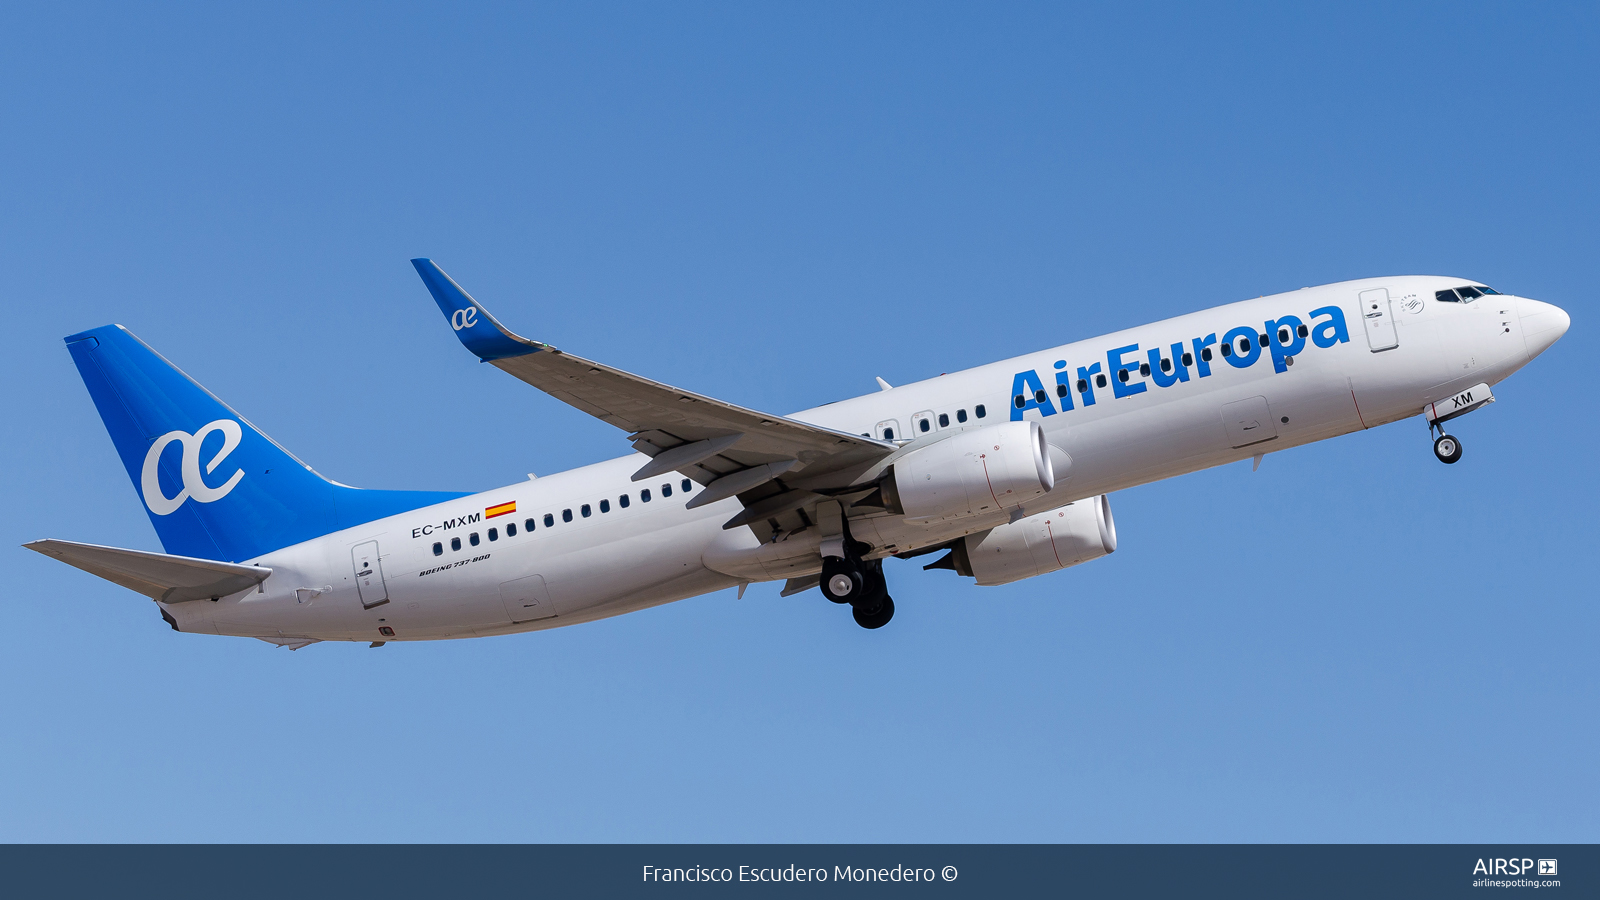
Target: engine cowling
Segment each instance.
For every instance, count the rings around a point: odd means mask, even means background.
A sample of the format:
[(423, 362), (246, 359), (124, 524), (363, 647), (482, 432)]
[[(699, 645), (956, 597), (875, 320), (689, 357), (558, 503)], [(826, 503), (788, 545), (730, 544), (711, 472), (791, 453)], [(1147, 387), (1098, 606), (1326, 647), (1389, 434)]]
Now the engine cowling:
[(959, 574), (975, 577), (979, 585), (1000, 585), (1069, 567), (1108, 555), (1116, 550), (1117, 542), (1114, 520), (1106, 496), (1098, 495), (1057, 509), (1035, 514), (977, 535), (965, 537), (955, 545), (946, 567), (954, 568)]
[(1056, 481), (1048, 445), (1041, 427), (1035, 421), (1017, 421), (963, 432), (911, 453), (895, 461), (891, 480), (892, 502), (905, 517), (933, 521), (985, 514), (1018, 507), (1051, 491)]

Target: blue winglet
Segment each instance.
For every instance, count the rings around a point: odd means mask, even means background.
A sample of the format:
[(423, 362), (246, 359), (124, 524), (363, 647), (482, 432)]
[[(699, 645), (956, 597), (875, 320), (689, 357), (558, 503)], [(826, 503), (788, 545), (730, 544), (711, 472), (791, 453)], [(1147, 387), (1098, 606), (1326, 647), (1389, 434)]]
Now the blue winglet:
[(537, 352), (547, 347), (519, 337), (505, 328), (486, 310), (429, 258), (416, 258), (411, 261), (448, 321), (465, 347), (485, 362)]

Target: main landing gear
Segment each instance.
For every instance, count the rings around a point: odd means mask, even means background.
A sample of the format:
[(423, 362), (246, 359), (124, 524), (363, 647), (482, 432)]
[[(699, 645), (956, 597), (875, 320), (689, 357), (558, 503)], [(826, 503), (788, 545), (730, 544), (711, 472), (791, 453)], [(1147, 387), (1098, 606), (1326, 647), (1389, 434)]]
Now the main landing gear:
[(851, 604), (854, 620), (863, 628), (875, 629), (887, 624), (894, 616), (894, 603), (887, 591), (881, 560), (863, 561), (828, 556), (824, 561), (821, 583), (822, 593), (830, 600), (839, 604)]

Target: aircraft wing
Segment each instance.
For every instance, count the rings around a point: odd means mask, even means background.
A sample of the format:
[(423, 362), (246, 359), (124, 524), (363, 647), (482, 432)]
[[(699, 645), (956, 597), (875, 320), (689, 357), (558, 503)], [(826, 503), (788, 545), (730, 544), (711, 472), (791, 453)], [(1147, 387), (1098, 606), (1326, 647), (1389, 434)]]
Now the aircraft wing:
[(221, 597), (256, 586), (273, 573), (271, 568), (216, 561), (58, 540), (46, 540), (29, 542), (23, 546), (160, 601), (175, 602)]
[(636, 450), (653, 458), (632, 477), (637, 482), (676, 470), (707, 488), (689, 502), (691, 508), (738, 495), (748, 508), (724, 527), (733, 527), (800, 508), (826, 494), (847, 491), (853, 480), (896, 449), (895, 444), (741, 407), (655, 381), (560, 351), (551, 345), (523, 338), (508, 330), (432, 261), (421, 257), (411, 261), (464, 346), (480, 358), (568, 404), (627, 432)]

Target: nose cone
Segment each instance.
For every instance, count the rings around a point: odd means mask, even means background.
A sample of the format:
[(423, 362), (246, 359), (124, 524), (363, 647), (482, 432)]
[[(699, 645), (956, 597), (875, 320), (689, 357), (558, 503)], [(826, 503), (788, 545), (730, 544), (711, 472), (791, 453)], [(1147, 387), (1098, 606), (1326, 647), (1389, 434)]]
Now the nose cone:
[(1528, 353), (1530, 359), (1542, 353), (1567, 332), (1571, 319), (1565, 311), (1551, 304), (1529, 299), (1519, 299), (1518, 311)]

